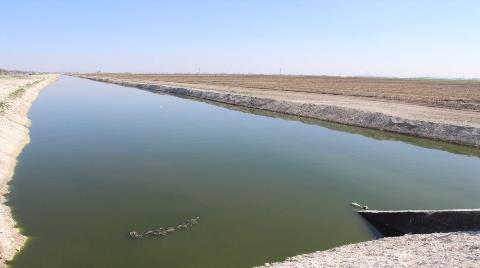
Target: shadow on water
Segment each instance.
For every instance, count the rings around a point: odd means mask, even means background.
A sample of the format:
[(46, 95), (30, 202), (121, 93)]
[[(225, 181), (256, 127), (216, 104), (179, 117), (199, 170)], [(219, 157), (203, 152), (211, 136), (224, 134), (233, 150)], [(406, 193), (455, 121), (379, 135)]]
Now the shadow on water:
[[(313, 118), (302, 117), (293, 115), (285, 114), (241, 106), (234, 105), (179, 95), (174, 95), (180, 98), (192, 100), (232, 110), (246, 113), (291, 121), (303, 122), (304, 124), (320, 126), (335, 131), (347, 132), (347, 133), (360, 135), (377, 140), (392, 141), (398, 141), (424, 148), (445, 151), (451, 153), (469, 156), (480, 157), (480, 148), (476, 148), (462, 145), (427, 139), (384, 131), (347, 125), (325, 121)], [(139, 89), (157, 94), (170, 95), (165, 93), (152, 91), (147, 89)]]

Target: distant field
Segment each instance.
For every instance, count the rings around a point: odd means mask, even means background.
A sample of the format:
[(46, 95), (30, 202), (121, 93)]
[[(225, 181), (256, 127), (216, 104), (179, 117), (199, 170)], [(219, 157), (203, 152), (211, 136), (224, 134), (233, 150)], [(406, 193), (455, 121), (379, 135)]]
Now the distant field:
[(418, 104), (427, 106), (474, 111), (480, 112), (480, 80), (401, 79), (377, 78), (334, 77), (312, 76), (285, 76), (263, 75), (177, 75), (155, 74), (94, 74), (98, 76), (134, 80), (188, 84), (193, 85), (213, 85), (217, 88), (240, 88), (253, 91), (284, 91), (365, 97), (384, 100)]

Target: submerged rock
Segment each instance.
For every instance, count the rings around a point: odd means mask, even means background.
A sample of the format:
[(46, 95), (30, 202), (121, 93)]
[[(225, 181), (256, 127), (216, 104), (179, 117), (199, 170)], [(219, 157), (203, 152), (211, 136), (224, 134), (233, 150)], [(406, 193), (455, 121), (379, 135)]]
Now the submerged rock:
[(133, 239), (138, 239), (148, 237), (161, 237), (175, 232), (176, 231), (184, 230), (194, 226), (194, 225), (198, 224), (199, 218), (200, 217), (196, 217), (196, 218), (189, 219), (180, 224), (175, 227), (165, 227), (167, 228), (161, 227), (156, 229), (148, 230), (141, 232), (133, 231), (129, 232), (129, 237)]

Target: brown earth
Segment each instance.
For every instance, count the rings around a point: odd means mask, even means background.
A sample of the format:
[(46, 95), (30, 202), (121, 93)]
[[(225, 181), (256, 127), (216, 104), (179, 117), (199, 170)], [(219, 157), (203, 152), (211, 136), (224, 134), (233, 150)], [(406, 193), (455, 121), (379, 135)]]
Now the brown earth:
[(338, 95), (363, 97), (436, 107), (476, 111), (480, 113), (480, 80), (452, 80), (430, 79), (402, 79), (380, 78), (340, 77), (314, 76), (247, 75), (178, 75), (156, 74), (101, 74), (102, 77), (143, 81), (175, 83), (203, 86), (215, 86), (226, 89), (233, 88), (255, 91), (279, 91)]

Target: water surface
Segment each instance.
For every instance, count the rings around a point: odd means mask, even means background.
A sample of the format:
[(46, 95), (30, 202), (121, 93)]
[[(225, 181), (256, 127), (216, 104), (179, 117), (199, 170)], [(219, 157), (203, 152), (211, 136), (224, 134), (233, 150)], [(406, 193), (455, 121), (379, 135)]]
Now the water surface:
[[(20, 156), (8, 199), (19, 225), (30, 239), (26, 246), (12, 263), (13, 267), (244, 267), (280, 260), (288, 256), (371, 239), (372, 233), (347, 204), (354, 200), (379, 209), (427, 209), (479, 207), (480, 161), (478, 150), (392, 135), (380, 132), (310, 121), (304, 122), (235, 110), (202, 102), (75, 78), (62, 77), (59, 81), (45, 89), (31, 109), (31, 142)], [(126, 236), (129, 231), (174, 225), (194, 216), (200, 216), (200, 223), (191, 229), (165, 237), (133, 241)]]

